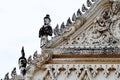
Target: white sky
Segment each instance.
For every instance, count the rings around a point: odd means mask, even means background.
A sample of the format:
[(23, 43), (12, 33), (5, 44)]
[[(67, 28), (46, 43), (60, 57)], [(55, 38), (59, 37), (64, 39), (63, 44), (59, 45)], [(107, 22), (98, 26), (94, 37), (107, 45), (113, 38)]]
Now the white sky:
[[(6, 73), (9, 72), (9, 76), (10, 75), (13, 68), (16, 67), (18, 71), (18, 60), (21, 55), (21, 49), (23, 45), (25, 50), (26, 56), (27, 59), (29, 55), (33, 55), (33, 53), (37, 50), (40, 54), (40, 47), (39, 49), (40, 42), (38, 37), (38, 33), (40, 28), (43, 24), (43, 19), (46, 14), (50, 14), (51, 20), (52, 20), (51, 24), (53, 28), (58, 24), (61, 25), (61, 24), (64, 20), (65, 24), (68, 18), (68, 17), (72, 17), (72, 16), (75, 11), (76, 13), (79, 8), (81, 9), (81, 4), (85, 3), (86, 6), (86, 0), (47, 0), (0, 0), (0, 79), (3, 78)], [(19, 74), (19, 71), (18, 72)]]

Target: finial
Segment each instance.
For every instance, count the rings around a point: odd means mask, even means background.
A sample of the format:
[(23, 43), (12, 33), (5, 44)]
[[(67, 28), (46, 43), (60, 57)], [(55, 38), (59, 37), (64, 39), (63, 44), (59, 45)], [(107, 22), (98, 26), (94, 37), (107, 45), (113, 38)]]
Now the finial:
[(38, 54), (36, 50), (33, 55), (33, 59), (36, 59), (38, 56)]
[(83, 13), (79, 10), (81, 9), (78, 9), (77, 14), (77, 15), (79, 18), (82, 14)]
[(15, 79), (17, 75), (16, 71), (16, 67), (14, 68), (13, 69), (11, 73), (12, 80), (16, 80)]
[(23, 45), (22, 48), (21, 53), (23, 57), (25, 56), (24, 47)]
[(28, 64), (30, 64), (32, 60), (32, 56), (31, 55), (28, 57), (28, 61), (27, 59)]
[(76, 17), (75, 12), (72, 17), (72, 21), (75, 21), (76, 19)]
[(65, 27), (64, 22), (62, 22), (60, 29), (61, 33)]
[(88, 10), (83, 3), (82, 7), (82, 11), (85, 12)]
[(22, 52), (22, 56), (20, 57), (18, 62), (20, 71), (22, 72), (20, 73), (24, 76), (26, 73), (26, 71), (27, 61), (25, 57), (24, 47), (22, 47), (21, 54)]
[(91, 7), (92, 4), (90, 0), (87, 0), (87, 6), (90, 7)]
[(9, 76), (9, 72), (5, 74), (4, 80), (9, 80), (10, 79)]
[(59, 36), (60, 35), (59, 32), (59, 27), (58, 29), (59, 25), (57, 24), (54, 30), (54, 34), (55, 36)]
[(70, 18), (70, 16), (67, 21), (66, 26), (68, 26), (72, 24), (72, 22)]

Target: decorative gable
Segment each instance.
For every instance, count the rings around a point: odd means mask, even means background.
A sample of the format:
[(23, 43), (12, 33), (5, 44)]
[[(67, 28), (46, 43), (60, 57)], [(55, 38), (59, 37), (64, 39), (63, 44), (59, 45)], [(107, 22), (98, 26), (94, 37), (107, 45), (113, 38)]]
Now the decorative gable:
[[(38, 55), (37, 50), (33, 55), (33, 59), (31, 55), (27, 60), (27, 62), (28, 66), (23, 68), (26, 70), (26, 75), (17, 75), (16, 72), (16, 68), (14, 68), (11, 74), (12, 79), (9, 79), (9, 73), (6, 74), (4, 80), (115, 80), (120, 80), (120, 1), (118, 0), (87, 0), (87, 5), (89, 9), (83, 5), (82, 8), (82, 13), (78, 8), (77, 15), (76, 17), (75, 12), (72, 17), (72, 22), (70, 18), (67, 20), (67, 24), (62, 23), (60, 28), (60, 30), (58, 24), (54, 30), (54, 38), (53, 38), (49, 41), (45, 40), (45, 45), (42, 46), (42, 53)], [(43, 41), (49, 36), (45, 36), (45, 39), (43, 36)], [(24, 47), (22, 50), (23, 54), (24, 52)], [(19, 70), (21, 71), (24, 69), (22, 68)], [(64, 54), (67, 53), (69, 54)]]
[(98, 13), (98, 15), (93, 21), (92, 19), (92, 23), (86, 26), (88, 27), (85, 29), (75, 37), (70, 37), (70, 38), (64, 46), (74, 46), (72, 45), (77, 46), (119, 46), (120, 42), (120, 14), (119, 10), (120, 12), (120, 7), (119, 5), (120, 3), (110, 3), (110, 5), (101, 11), (99, 15)]
[[(86, 11), (86, 13), (82, 14), (78, 9), (77, 16), (78, 14), (77, 18), (74, 13), (72, 18), (73, 22), (73, 24), (70, 20), (70, 18), (68, 19), (66, 27), (65, 27), (61, 29), (60, 30), (55, 28), (58, 35), (55, 36), (46, 46), (46, 47), (51, 48), (63, 48), (72, 47), (89, 46), (94, 46), (92, 47), (99, 46), (119, 46), (120, 44), (120, 4), (119, 6), (120, 2), (118, 1), (102, 0), (98, 0), (93, 4), (89, 10), (84, 9), (86, 8), (85, 7), (83, 4), (82, 11), (86, 10)], [(58, 29), (58, 26), (57, 27)], [(61, 30), (63, 31), (60, 31)]]

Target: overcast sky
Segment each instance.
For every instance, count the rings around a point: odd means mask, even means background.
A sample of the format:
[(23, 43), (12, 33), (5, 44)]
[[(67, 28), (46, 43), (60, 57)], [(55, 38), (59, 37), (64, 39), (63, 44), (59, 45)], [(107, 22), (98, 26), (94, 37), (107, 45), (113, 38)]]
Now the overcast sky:
[(40, 54), (40, 47), (39, 49), (40, 44), (40, 40), (38, 37), (38, 33), (40, 28), (43, 24), (43, 19), (46, 14), (50, 14), (51, 20), (52, 20), (51, 25), (53, 28), (57, 25), (56, 24), (62, 25), (61, 24), (64, 20), (65, 24), (68, 18), (68, 17), (72, 17), (72, 16), (75, 11), (76, 13), (79, 8), (81, 9), (81, 6), (84, 2), (86, 5), (86, 0), (0, 0), (0, 78), (4, 78), (4, 75), (8, 72), (9, 72), (9, 76), (14, 67), (16, 67), (19, 74), (18, 63), (18, 59), (21, 55), (21, 49), (23, 45), (25, 50), (26, 56), (27, 59), (29, 55), (33, 55), (33, 53), (37, 50)]

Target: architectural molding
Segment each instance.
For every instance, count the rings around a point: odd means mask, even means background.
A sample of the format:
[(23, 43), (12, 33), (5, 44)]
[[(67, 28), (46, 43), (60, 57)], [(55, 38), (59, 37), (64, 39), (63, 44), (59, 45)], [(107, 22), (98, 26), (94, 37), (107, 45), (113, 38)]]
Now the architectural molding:
[[(73, 78), (73, 77), (70, 76), (74, 76), (76, 75), (76, 77), (74, 77), (74, 79), (79, 80), (77, 79), (82, 80), (99, 80), (99, 77), (97, 76), (102, 76), (101, 80), (107, 79), (111, 80), (116, 79), (120, 79), (119, 77), (120, 75), (118, 66), (119, 67), (120, 65), (118, 64), (47, 64), (45, 67), (47, 71), (46, 75), (36, 79), (45, 80), (61, 80), (59, 79), (60, 75), (63, 79), (63, 80), (68, 79)], [(62, 74), (64, 74), (64, 77), (62, 77)], [(113, 75), (112, 77), (114, 78), (111, 78), (110, 76)]]
[(120, 80), (120, 1), (118, 0), (87, 0), (87, 6), (83, 4), (82, 8), (78, 10), (76, 14), (74, 13), (71, 20), (69, 17), (65, 26), (64, 21), (59, 28), (58, 24), (54, 30), (54, 32), (55, 36), (50, 40), (44, 43), (46, 44), (42, 46), (41, 54), (38, 54), (37, 51), (32, 55), (34, 56), (29, 56), (27, 60), (27, 66), (25, 70), (27, 71), (25, 75), (26, 76), (18, 75), (17, 75), (16, 71), (14, 68), (11, 74), (12, 78), (10, 79), (9, 77), (9, 73), (6, 74), (4, 80), (56, 80)]

